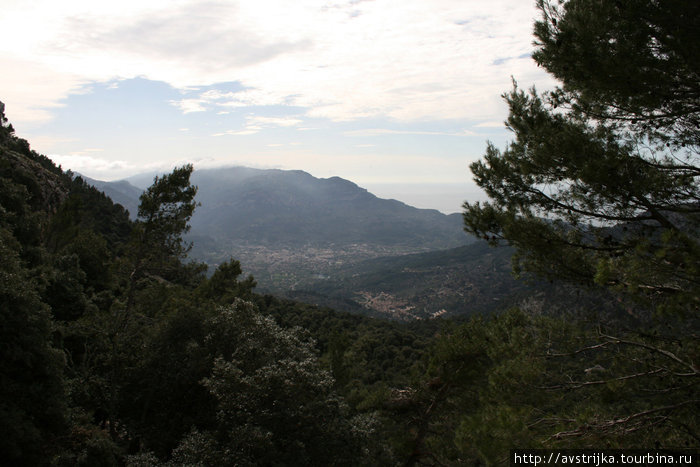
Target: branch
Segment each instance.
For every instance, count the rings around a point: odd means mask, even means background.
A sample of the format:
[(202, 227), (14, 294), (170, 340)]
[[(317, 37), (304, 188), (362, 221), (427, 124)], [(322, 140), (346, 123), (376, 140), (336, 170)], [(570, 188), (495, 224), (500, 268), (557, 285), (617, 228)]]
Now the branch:
[[(568, 437), (574, 437), (583, 436), (590, 428), (595, 429), (599, 429), (604, 431), (613, 429), (620, 425), (624, 425), (634, 420), (660, 412), (671, 411), (687, 405), (700, 403), (700, 400), (692, 400), (673, 405), (655, 408), (633, 414), (626, 417), (614, 420), (609, 420), (602, 423), (596, 424), (585, 425), (574, 430), (568, 431), (563, 431), (550, 436), (550, 439), (562, 439)], [(668, 419), (668, 417), (663, 417), (662, 421)], [(632, 429), (635, 430), (639, 429), (639, 427)]]
[(622, 221), (632, 222), (633, 221), (637, 222), (645, 220), (657, 220), (654, 216), (638, 216), (634, 217), (626, 216), (616, 216), (608, 215), (597, 212), (586, 211), (564, 203), (549, 196), (540, 190), (530, 188), (526, 190), (526, 192), (543, 198), (562, 210), (571, 211), (581, 215), (593, 218), (619, 222)]
[(668, 370), (663, 368), (658, 369), (646, 372), (623, 376), (606, 380), (600, 380), (584, 382), (572, 381), (569, 383), (553, 386), (541, 386), (536, 389), (552, 390), (557, 389), (578, 389), (587, 386), (604, 384), (615, 381), (619, 381), (631, 379), (644, 376), (654, 375), (659, 373), (668, 372)]
[(696, 366), (681, 359), (671, 352), (666, 350), (655, 347), (645, 343), (630, 341), (601, 333), (599, 329), (599, 336), (611, 340), (611, 343), (618, 344), (622, 344), (644, 348), (660, 354), (690, 369), (695, 376), (700, 375), (700, 372)]
[(590, 346), (568, 353), (563, 353), (555, 354), (547, 353), (544, 357), (556, 357), (571, 356), (579, 354), (589, 350), (593, 350), (605, 347), (612, 342), (603, 342), (603, 343)]

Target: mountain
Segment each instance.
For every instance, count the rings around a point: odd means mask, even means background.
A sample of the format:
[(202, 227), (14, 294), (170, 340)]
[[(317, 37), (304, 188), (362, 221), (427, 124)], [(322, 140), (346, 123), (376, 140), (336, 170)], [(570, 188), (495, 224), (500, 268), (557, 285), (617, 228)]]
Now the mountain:
[[(192, 257), (214, 266), (232, 258), (239, 260), (246, 274), (252, 274), (258, 283), (258, 291), (352, 312), (400, 320), (437, 317), (464, 317), (517, 306), (553, 310), (575, 295), (579, 304), (594, 304), (597, 309), (608, 309), (608, 301), (600, 299), (600, 290), (587, 299), (584, 291), (549, 286), (546, 282), (517, 280), (512, 277), (510, 260), (514, 250), (508, 248), (493, 248), (463, 234), (460, 215), (446, 215), (434, 210), (418, 209), (395, 200), (380, 199), (352, 182), (336, 177), (320, 179), (302, 171), (266, 170), (238, 167), (194, 171), (191, 181), (199, 187), (197, 199), (201, 204), (193, 217), (189, 239), (194, 242)], [(141, 190), (128, 182), (133, 180), (143, 186), (153, 174), (145, 174), (126, 181), (112, 182), (90, 181), (134, 214)]]
[(117, 204), (122, 205), (128, 212), (131, 218), (134, 220), (138, 212), (139, 198), (143, 190), (124, 180), (109, 182), (97, 180), (81, 175), (86, 182), (103, 192)]
[[(462, 232), (462, 220), (459, 214), (445, 215), (436, 210), (414, 208), (396, 200), (381, 199), (352, 182), (338, 177), (318, 178), (299, 170), (268, 170), (239, 167), (196, 170), (191, 181), (198, 186), (197, 202), (201, 203), (192, 219), (189, 237), (194, 243), (193, 257), (214, 265), (232, 258), (240, 260), (245, 270), (255, 276), (262, 290), (275, 291), (294, 289), (299, 282), (327, 272), (328, 268), (373, 258), (431, 251), (462, 246), (474, 240)], [(149, 174), (115, 182), (92, 181), (96, 186), (134, 215), (141, 190), (128, 181), (143, 184)]]
[[(341, 245), (351, 243), (364, 243), (391, 246), (401, 246), (423, 250), (447, 248), (467, 243), (469, 239), (463, 234), (460, 214), (445, 215), (436, 210), (414, 208), (396, 200), (379, 198), (354, 183), (339, 177), (317, 178), (299, 170), (257, 169), (242, 167), (195, 170), (191, 181), (200, 188), (196, 199), (200, 204), (192, 220), (192, 234), (219, 240), (233, 240), (260, 244), (294, 246), (307, 245)], [(143, 191), (134, 184), (142, 185), (149, 174), (113, 182), (106, 182), (82, 177), (130, 211), (132, 216), (136, 213), (139, 195)]]
[(193, 231), (219, 239), (253, 240), (261, 244), (294, 246), (313, 245), (343, 245), (360, 243), (428, 249), (448, 248), (466, 243), (466, 238), (461, 229), (461, 215), (447, 216), (435, 210), (415, 208), (395, 200), (381, 199), (347, 180), (337, 177), (319, 179), (303, 171), (265, 170), (237, 167), (222, 169), (197, 170), (193, 176), (193, 183), (199, 186), (198, 201), (202, 204), (192, 221)]

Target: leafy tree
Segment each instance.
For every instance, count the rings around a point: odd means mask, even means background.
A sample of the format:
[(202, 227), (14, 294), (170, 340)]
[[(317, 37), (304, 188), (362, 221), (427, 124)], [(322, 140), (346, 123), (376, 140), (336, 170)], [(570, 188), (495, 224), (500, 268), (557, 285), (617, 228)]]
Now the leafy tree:
[(478, 332), (481, 345), (488, 357), (484, 383), (473, 389), (480, 403), (465, 407), (454, 439), (462, 454), (498, 464), (507, 462), (508, 453), (513, 447), (592, 448), (603, 446), (612, 448), (687, 447), (696, 445), (698, 417), (692, 407), (697, 405), (697, 387), (681, 346), (677, 344), (665, 346), (664, 351), (650, 356), (649, 347), (658, 345), (652, 338), (632, 340), (605, 338), (604, 328), (594, 329), (561, 317), (531, 316), (519, 309), (514, 309), (485, 323), (464, 327)]
[[(293, 464), (316, 465), (352, 465), (365, 456), (362, 447), (371, 427), (370, 419), (350, 419), (347, 407), (333, 389), (333, 378), (320, 365), (313, 343), (298, 329), (282, 329), (271, 318), (261, 315), (252, 303), (236, 299), (232, 305), (219, 308), (216, 314), (203, 322), (191, 314), (182, 314), (169, 328), (169, 333), (177, 332), (180, 336), (189, 335), (185, 351), (175, 351), (186, 359), (178, 364), (178, 375), (187, 377), (173, 386), (177, 393), (186, 396), (203, 412), (189, 419), (192, 430), (172, 453), (174, 464), (239, 465), (288, 465)], [(203, 393), (196, 390), (197, 385), (207, 391)], [(172, 376), (163, 375), (173, 383)], [(189, 401), (185, 396), (181, 403)]]
[(503, 152), (489, 143), (485, 157), (471, 166), (476, 181), (492, 199), (486, 203), (465, 203), (466, 230), (496, 243), (506, 242), (518, 248), (515, 267), (589, 284), (594, 282), (625, 291), (657, 307), (696, 316), (700, 302), (700, 247), (697, 234), (700, 223), (699, 155), (700, 95), (700, 42), (696, 36), (700, 26), (700, 6), (697, 2), (633, 0), (626, 2), (600, 2), (593, 0), (571, 0), (566, 3), (538, 0), (542, 18), (534, 24), (537, 50), (532, 57), (563, 84), (546, 93), (524, 92), (516, 87), (504, 96), (511, 110), (506, 124), (516, 137)]
[(190, 266), (181, 262), (189, 249), (181, 236), (190, 228), (188, 224), (196, 205), (194, 199), (197, 189), (188, 181), (194, 167), (187, 165), (163, 176), (155, 178), (152, 186), (147, 189), (141, 197), (138, 219), (133, 227), (131, 241), (125, 248), (125, 257), (116, 265), (123, 285), (114, 294), (119, 298), (113, 302), (108, 312), (89, 315), (72, 327), (76, 332), (75, 338), (81, 338), (95, 347), (88, 352), (92, 354), (92, 369), (83, 374), (91, 381), (100, 381), (94, 387), (100, 390), (84, 396), (86, 400), (92, 399), (92, 407), (102, 412), (113, 439), (124, 441), (124, 436), (118, 432), (124, 385), (128, 382), (129, 368), (135, 368), (142, 357), (141, 353), (148, 342), (162, 315), (173, 309), (184, 294), (193, 276), (201, 275), (202, 268), (198, 265)]
[(252, 299), (252, 290), (256, 284), (254, 278), (250, 275), (243, 280), (238, 280), (242, 272), (241, 266), (239, 261), (232, 259), (219, 265), (211, 277), (207, 280), (202, 282), (199, 287), (199, 291), (203, 298), (207, 298), (214, 301), (220, 305), (225, 305), (233, 303), (234, 299), (237, 298), (248, 300)]
[(168, 458), (171, 452), (193, 427), (208, 428), (214, 426), (216, 401), (201, 383), (203, 378), (210, 376), (214, 358), (203, 343), (208, 331), (206, 321), (213, 312), (182, 300), (165, 316), (161, 317), (148, 337), (138, 358), (125, 376), (124, 386), (120, 392), (119, 403), (120, 418), (128, 426), (135, 445), (141, 449), (150, 451), (161, 458)]
[(357, 433), (353, 433), (342, 399), (334, 393), (332, 376), (320, 367), (312, 341), (306, 340), (300, 330), (279, 328), (272, 319), (259, 315), (252, 304), (238, 300), (231, 308), (222, 310), (210, 323), (211, 330), (206, 342), (217, 349), (212, 375), (204, 384), (218, 400), (220, 431), (229, 441), (224, 447), (244, 459), (263, 464), (269, 463), (319, 465), (328, 463), (349, 464), (361, 458), (363, 454), (358, 443)]
[(478, 403), (478, 389), (485, 384), (485, 377), (489, 362), (486, 343), (482, 335), (484, 326), (481, 319), (473, 319), (468, 324), (452, 330), (444, 329), (445, 335), (435, 340), (430, 351), (428, 367), (421, 380), (409, 390), (407, 395), (399, 395), (398, 399), (402, 404), (409, 406), (414, 415), (410, 421), (409, 437), (404, 448), (408, 454), (404, 466), (422, 465), (426, 461), (440, 465), (455, 463), (459, 458), (455, 448), (454, 433), (460, 417), (474, 410), (474, 406)]
[(188, 222), (195, 210), (196, 204), (194, 198), (197, 192), (197, 187), (190, 184), (190, 177), (194, 167), (190, 163), (182, 167), (174, 169), (171, 173), (160, 177), (156, 176), (152, 185), (141, 195), (138, 213), (138, 221), (140, 228), (137, 234), (140, 242), (148, 247), (157, 247), (158, 254), (172, 256), (178, 258), (183, 258), (191, 247), (185, 244), (181, 236), (190, 229)]

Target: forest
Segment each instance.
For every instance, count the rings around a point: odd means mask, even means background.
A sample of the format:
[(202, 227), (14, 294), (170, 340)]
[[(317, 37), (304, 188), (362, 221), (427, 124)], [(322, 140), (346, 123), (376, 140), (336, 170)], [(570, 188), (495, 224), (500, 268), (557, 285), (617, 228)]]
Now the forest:
[[(633, 0), (619, 2), (538, 0), (534, 60), (561, 84), (550, 91), (522, 90), (516, 82), (503, 96), (510, 110), (506, 124), (514, 139), (502, 150), (489, 143), (483, 158), (470, 166), (475, 179), (491, 200), (464, 204), (464, 229), (496, 248), (511, 248), (514, 275), (533, 275), (564, 287), (556, 307), (533, 300), (498, 313), (488, 311), (463, 319), (382, 320), (256, 293), (254, 280), (233, 257), (213, 270), (187, 257), (192, 246), (183, 239), (197, 205), (190, 164), (156, 178), (141, 197), (136, 220), (76, 174), (61, 169), (18, 136), (0, 106), (0, 457), (5, 465), (29, 466), (330, 465), (507, 465), (512, 448), (623, 448), (697, 450), (700, 446), (700, 328), (698, 324), (700, 305), (700, 152), (700, 2)], [(610, 306), (598, 306), (580, 298), (593, 295)]]

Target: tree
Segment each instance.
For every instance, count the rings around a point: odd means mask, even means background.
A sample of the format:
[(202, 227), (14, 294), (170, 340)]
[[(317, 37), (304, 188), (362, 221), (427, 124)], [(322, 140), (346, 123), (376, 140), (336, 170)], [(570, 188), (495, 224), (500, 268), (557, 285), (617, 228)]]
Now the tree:
[(243, 280), (237, 280), (243, 272), (239, 261), (232, 259), (219, 265), (210, 278), (202, 282), (199, 287), (199, 291), (202, 298), (212, 300), (220, 305), (225, 305), (233, 303), (234, 299), (237, 298), (248, 300), (252, 298), (252, 289), (256, 286), (256, 282), (251, 274)]
[[(189, 221), (196, 206), (194, 199), (198, 188), (189, 181), (194, 166), (189, 164), (175, 169), (171, 173), (154, 179), (154, 183), (141, 195), (137, 221), (134, 226), (126, 263), (129, 270), (125, 301), (114, 303), (111, 316), (106, 316), (96, 326), (96, 334), (106, 334), (109, 348), (106, 379), (109, 392), (106, 396), (107, 416), (112, 437), (117, 438), (116, 426), (120, 394), (127, 372), (126, 368), (135, 366), (141, 351), (145, 345), (150, 327), (159, 321), (152, 319), (174, 298), (180, 290), (167, 287), (173, 284), (190, 278), (190, 273), (198, 274), (201, 268), (184, 266), (181, 261), (190, 249), (181, 236), (189, 230)], [(141, 307), (137, 302), (137, 293), (144, 302), (150, 297), (150, 302)]]
[(330, 374), (321, 367), (313, 341), (309, 340), (300, 329), (284, 329), (277, 325), (272, 318), (263, 316), (251, 302), (236, 299), (231, 306), (219, 308), (216, 315), (205, 322), (206, 334), (201, 342), (189, 344), (190, 359), (201, 355), (209, 365), (209, 376), (200, 381), (217, 404), (207, 415), (215, 415), (215, 426), (196, 426), (173, 452), (173, 461), (178, 464), (235, 465), (329, 465), (352, 465), (363, 460), (366, 453), (361, 449), (367, 433), (362, 425), (350, 419), (346, 405), (333, 389), (334, 382)]
[[(197, 192), (197, 187), (190, 184), (189, 180), (194, 167), (190, 163), (182, 167), (174, 169), (172, 173), (160, 177), (156, 176), (152, 185), (141, 195), (135, 231), (135, 251), (134, 266), (131, 278), (132, 290), (135, 282), (145, 274), (165, 274), (173, 264), (179, 265), (179, 261), (185, 257), (192, 246), (185, 243), (182, 237), (190, 228), (189, 221), (194, 212), (196, 205), (194, 198)], [(130, 302), (134, 298), (130, 292)]]
[(174, 169), (172, 173), (160, 177), (156, 176), (152, 185), (141, 195), (137, 221), (133, 231), (131, 254), (132, 268), (130, 273), (125, 307), (119, 327), (125, 326), (131, 315), (135, 304), (137, 288), (140, 280), (144, 277), (162, 281), (167, 274), (182, 269), (181, 261), (192, 247), (185, 243), (182, 237), (190, 228), (189, 221), (194, 212), (196, 205), (194, 198), (197, 192), (197, 187), (190, 184), (189, 178), (194, 168), (190, 163), (182, 167)]
[(583, 439), (595, 431), (623, 437), (655, 432), (661, 441), (699, 440), (697, 386), (700, 382), (698, 321), (700, 306), (700, 59), (700, 3), (671, 0), (637, 0), (610, 2), (594, 0), (538, 1), (541, 19), (535, 23), (535, 61), (562, 83), (550, 92), (522, 91), (516, 86), (504, 96), (510, 110), (506, 126), (516, 137), (503, 151), (489, 143), (483, 160), (470, 165), (477, 183), (491, 197), (487, 203), (464, 203), (465, 229), (495, 244), (515, 245), (514, 271), (531, 271), (553, 279), (606, 287), (636, 301), (627, 308), (639, 321), (625, 330), (603, 323), (593, 331), (593, 340), (579, 341), (579, 348), (566, 352), (585, 365), (607, 357), (605, 378), (551, 382), (547, 388), (580, 392), (596, 385), (607, 387), (618, 403), (611, 412), (599, 412), (591, 404), (572, 422), (576, 427), (558, 432), (559, 439)]
[(697, 2), (634, 0), (626, 2), (602, 2), (595, 0), (571, 0), (560, 5), (548, 0), (537, 1), (543, 17), (535, 23), (536, 51), (532, 57), (563, 84), (548, 93), (524, 92), (517, 87), (503, 96), (511, 109), (506, 125), (516, 137), (503, 152), (489, 143), (484, 159), (470, 165), (476, 181), (492, 199), (488, 203), (465, 203), (465, 229), (494, 243), (508, 242), (517, 248), (516, 271), (521, 268), (582, 283), (597, 283), (625, 291), (658, 308), (696, 316), (700, 302), (700, 246), (697, 241), (700, 222), (700, 157), (700, 39), (700, 6)]

